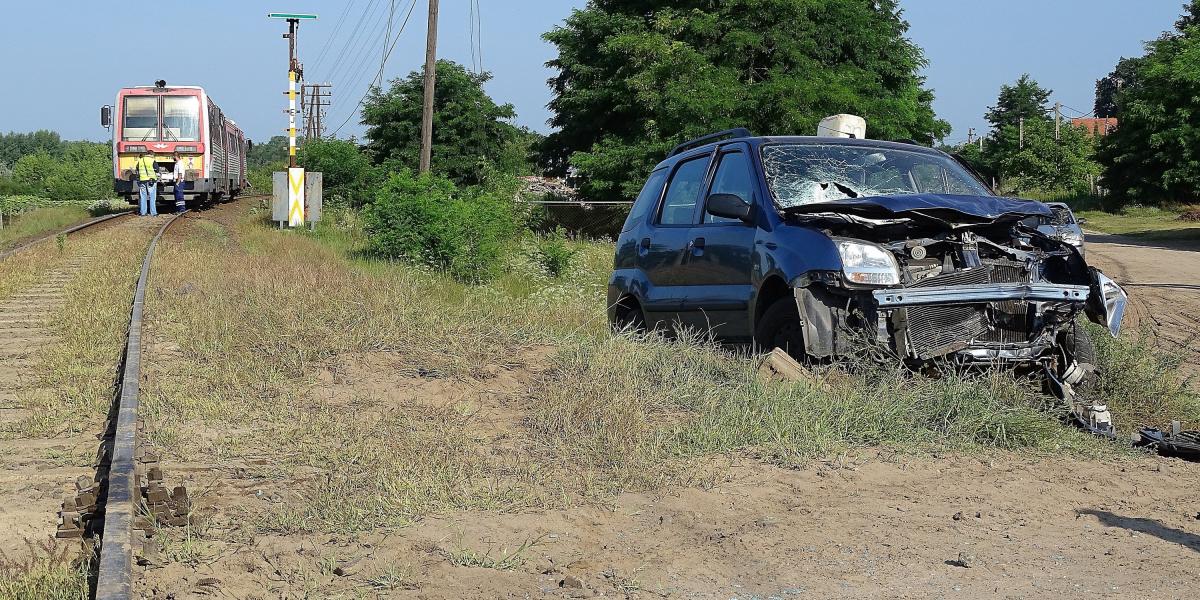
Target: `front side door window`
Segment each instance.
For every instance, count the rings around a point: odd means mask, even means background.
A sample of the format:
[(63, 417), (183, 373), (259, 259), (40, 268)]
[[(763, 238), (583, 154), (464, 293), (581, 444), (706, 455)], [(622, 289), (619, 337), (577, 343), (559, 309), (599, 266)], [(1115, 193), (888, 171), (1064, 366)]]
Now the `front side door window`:
[[(740, 151), (726, 153), (721, 155), (709, 195), (718, 194), (733, 194), (750, 203), (754, 203), (754, 195), (755, 183), (752, 177), (751, 167), (747, 155)], [(704, 224), (735, 223), (742, 223), (737, 219), (732, 219), (715, 216), (706, 211), (704, 217)]]

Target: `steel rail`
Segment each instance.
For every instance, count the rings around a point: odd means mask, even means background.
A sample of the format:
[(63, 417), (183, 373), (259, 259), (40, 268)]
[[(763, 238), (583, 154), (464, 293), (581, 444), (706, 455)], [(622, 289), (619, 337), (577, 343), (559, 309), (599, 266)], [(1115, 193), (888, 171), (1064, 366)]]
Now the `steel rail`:
[(127, 340), (120, 377), (120, 391), (117, 410), (117, 420), (112, 441), (110, 465), (107, 474), (107, 492), (104, 502), (104, 516), (99, 566), (95, 598), (99, 600), (129, 600), (132, 594), (133, 529), (137, 500), (140, 496), (136, 490), (135, 461), (137, 422), (138, 417), (142, 324), (145, 295), (150, 268), (156, 246), (166, 231), (184, 212), (170, 218), (159, 230), (150, 243), (142, 264), (131, 311)]
[(7, 250), (0, 252), (0, 260), (3, 260), (15, 254), (42, 242), (60, 235), (68, 235), (93, 226), (118, 218), (132, 215), (132, 211), (124, 211), (118, 213), (102, 216), (68, 228), (60, 231), (46, 234)]

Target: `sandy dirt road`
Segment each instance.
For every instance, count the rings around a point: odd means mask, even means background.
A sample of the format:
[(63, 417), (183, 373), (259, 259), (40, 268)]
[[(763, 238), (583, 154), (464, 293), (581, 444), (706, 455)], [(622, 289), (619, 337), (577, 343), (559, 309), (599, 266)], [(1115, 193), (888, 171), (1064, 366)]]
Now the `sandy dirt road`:
[[(623, 494), (610, 505), (531, 513), (452, 512), (428, 518), (409, 528), (352, 535), (256, 535), (235, 524), (236, 505), (254, 502), (249, 481), (220, 481), (203, 502), (240, 542), (208, 542), (205, 559), (193, 565), (170, 564), (140, 573), (140, 592), (148, 598), (298, 598), (302, 597), (455, 598), (658, 598), (744, 600), (816, 598), (1191, 598), (1200, 583), (1200, 465), (1159, 458), (1098, 463), (1074, 460), (999, 455), (989, 458), (887, 456), (871, 454), (855, 460), (819, 463), (802, 470), (781, 470), (749, 459), (729, 467), (726, 478), (711, 488)], [(498, 559), (532, 542), (509, 567), (491, 568), (458, 564), (450, 558), (466, 549)]]
[(1163, 348), (1185, 353), (1185, 372), (1193, 378), (1193, 388), (1200, 384), (1200, 329), (1200, 242), (1160, 241), (1145, 241), (1127, 237), (1099, 234), (1088, 234), (1087, 259), (1126, 288), (1131, 300), (1124, 324), (1128, 331), (1149, 331)]

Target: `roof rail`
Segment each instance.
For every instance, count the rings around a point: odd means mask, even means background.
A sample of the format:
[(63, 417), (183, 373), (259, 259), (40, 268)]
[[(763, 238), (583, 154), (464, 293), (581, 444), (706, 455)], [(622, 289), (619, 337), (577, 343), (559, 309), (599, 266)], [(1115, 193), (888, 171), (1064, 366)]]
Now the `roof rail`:
[(668, 154), (668, 158), (675, 156), (689, 149), (693, 148), (725, 138), (752, 137), (753, 134), (746, 128), (734, 128), (707, 135), (687, 141), (677, 146)]

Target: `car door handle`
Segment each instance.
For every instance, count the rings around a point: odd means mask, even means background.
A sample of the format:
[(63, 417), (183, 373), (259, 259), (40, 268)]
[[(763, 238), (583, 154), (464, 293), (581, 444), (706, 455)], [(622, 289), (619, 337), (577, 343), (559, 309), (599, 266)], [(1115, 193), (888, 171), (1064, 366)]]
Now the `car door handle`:
[(704, 252), (705, 242), (705, 238), (698, 238), (688, 242), (688, 249), (691, 256), (696, 257), (703, 256)]
[(703, 249), (706, 243), (705, 238), (701, 237), (695, 239), (692, 243), (693, 247), (699, 249)]

